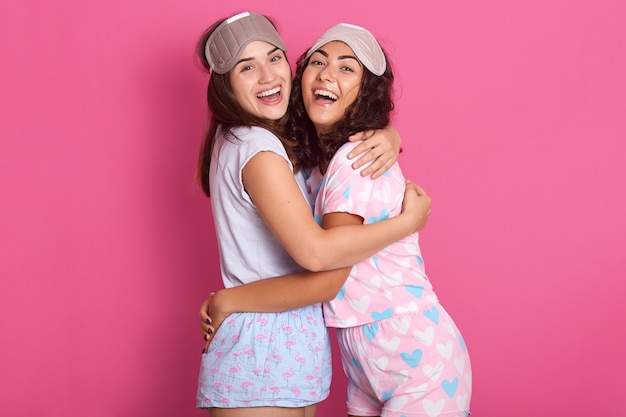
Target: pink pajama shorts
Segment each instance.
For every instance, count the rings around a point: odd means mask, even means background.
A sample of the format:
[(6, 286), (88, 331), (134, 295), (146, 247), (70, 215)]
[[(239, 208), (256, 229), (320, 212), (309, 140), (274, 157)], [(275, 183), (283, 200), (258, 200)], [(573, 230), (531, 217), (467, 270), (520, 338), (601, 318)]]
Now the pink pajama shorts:
[(440, 304), (432, 304), (415, 311), (409, 312), (362, 326), (338, 329), (338, 339), (343, 367), (348, 379), (347, 407), (349, 415), (395, 417), (464, 417), (469, 415), (472, 378), (470, 359), (462, 336), (451, 318)]

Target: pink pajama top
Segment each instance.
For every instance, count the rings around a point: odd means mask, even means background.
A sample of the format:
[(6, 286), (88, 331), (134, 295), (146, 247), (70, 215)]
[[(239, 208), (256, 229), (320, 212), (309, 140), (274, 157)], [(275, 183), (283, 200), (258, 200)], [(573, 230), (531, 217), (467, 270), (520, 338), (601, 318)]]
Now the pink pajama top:
[[(351, 327), (370, 323), (410, 311), (416, 312), (426, 306), (438, 302), (429, 280), (426, 274), (418, 240), (418, 232), (394, 243), (366, 260), (354, 265), (346, 282), (334, 300), (324, 303), (325, 324), (330, 327)], [(335, 212), (347, 212), (364, 218), (364, 224), (374, 223), (398, 215), (401, 211), (405, 188), (405, 179), (397, 162), (384, 175), (374, 180), (369, 177), (362, 177), (358, 171), (351, 168), (352, 161), (347, 158), (348, 153), (359, 144), (350, 142), (343, 145), (334, 155), (324, 177), (318, 169), (312, 170), (309, 185), (318, 191), (315, 206), (315, 216), (320, 225), (323, 214)]]

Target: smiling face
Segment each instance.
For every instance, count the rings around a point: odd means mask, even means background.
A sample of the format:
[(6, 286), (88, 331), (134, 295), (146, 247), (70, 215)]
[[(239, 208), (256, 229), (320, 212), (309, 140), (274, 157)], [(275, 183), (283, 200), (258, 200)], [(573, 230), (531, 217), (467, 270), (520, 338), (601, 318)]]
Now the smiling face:
[(346, 110), (357, 99), (359, 92), (364, 70), (363, 66), (349, 46), (341, 41), (333, 41), (323, 45), (311, 55), (309, 62), (302, 74), (302, 93), (304, 106), (315, 127), (318, 134), (329, 129), (344, 117)]
[(283, 51), (271, 44), (263, 41), (252, 41), (243, 50), (238, 61), (230, 72), (230, 80), (232, 89), (236, 99), (245, 111), (259, 118), (269, 120), (278, 120), (286, 114), (291, 87), (291, 68)]

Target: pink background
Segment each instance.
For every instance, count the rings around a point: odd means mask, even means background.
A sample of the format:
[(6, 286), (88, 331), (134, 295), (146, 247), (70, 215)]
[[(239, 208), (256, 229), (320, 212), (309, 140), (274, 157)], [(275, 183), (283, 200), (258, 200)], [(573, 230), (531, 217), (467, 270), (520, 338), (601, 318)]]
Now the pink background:
[[(433, 199), (433, 215), (421, 238), (428, 271), (441, 299), (462, 329), (472, 356), (474, 375), (473, 416), (598, 416), (623, 414), (625, 359), (626, 197), (626, 8), (620, 0), (435, 1), (431, 2), (320, 0), (314, 2), (260, 1), (137, 0), (83, 1), (3, 1), (0, 10), (0, 336), (0, 416), (206, 416), (193, 407), (201, 346), (197, 312), (201, 300), (219, 284), (216, 247), (209, 205), (194, 182), (194, 163), (205, 120), (205, 87), (208, 80), (194, 61), (194, 44), (206, 26), (219, 17), (249, 8), (272, 15), (280, 24), (292, 61), (327, 27), (342, 20), (367, 26), (378, 36), (395, 63), (398, 91), (396, 124), (404, 137), (401, 161), (408, 176), (425, 187)], [(338, 367), (331, 397), (320, 407), (319, 416), (343, 416), (343, 374)]]

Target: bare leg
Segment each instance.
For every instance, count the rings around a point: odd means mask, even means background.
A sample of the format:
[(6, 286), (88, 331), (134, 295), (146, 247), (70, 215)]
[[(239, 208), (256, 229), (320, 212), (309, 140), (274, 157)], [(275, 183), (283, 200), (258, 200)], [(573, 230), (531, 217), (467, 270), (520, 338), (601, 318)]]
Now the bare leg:
[[(277, 407), (250, 407), (246, 408), (210, 408), (210, 417), (309, 417), (309, 416), (306, 412), (306, 407), (295, 408)], [(312, 413), (310, 417), (314, 417)]]
[(304, 413), (304, 417), (315, 417), (317, 403), (316, 404), (305, 407), (304, 408), (305, 412)]

